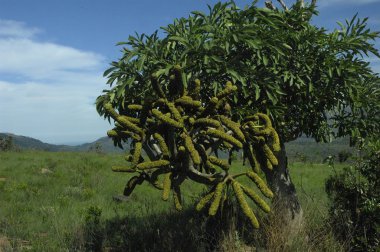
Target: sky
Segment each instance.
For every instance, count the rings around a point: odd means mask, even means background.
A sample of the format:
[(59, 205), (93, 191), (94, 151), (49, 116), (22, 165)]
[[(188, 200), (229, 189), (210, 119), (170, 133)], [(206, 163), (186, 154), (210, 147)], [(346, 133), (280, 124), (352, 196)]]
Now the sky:
[[(207, 12), (207, 4), (213, 5), (219, 1), (203, 0), (111, 0), (0, 0), (0, 132), (5, 132), (32, 137), (48, 143), (59, 144), (76, 144), (94, 141), (106, 135), (106, 131), (112, 127), (109, 123), (97, 114), (94, 104), (96, 98), (107, 86), (103, 73), (108, 67), (110, 62), (121, 57), (120, 47), (115, 46), (117, 42), (126, 41), (129, 35), (133, 35), (137, 32), (150, 34), (161, 27), (173, 22), (174, 18), (187, 17), (191, 11), (198, 10)], [(336, 22), (349, 19), (357, 13), (360, 18), (369, 17), (369, 26), (372, 30), (380, 31), (380, 0), (318, 0), (319, 17), (314, 18), (313, 23), (331, 30), (338, 27)], [(380, 60), (371, 56), (369, 60), (375, 72), (380, 72)], [(253, 1), (237, 0), (236, 4), (241, 8)], [(263, 6), (265, 0), (259, 0), (258, 5)], [(375, 46), (380, 49), (379, 39)], [(295, 2), (287, 0), (288, 4)]]

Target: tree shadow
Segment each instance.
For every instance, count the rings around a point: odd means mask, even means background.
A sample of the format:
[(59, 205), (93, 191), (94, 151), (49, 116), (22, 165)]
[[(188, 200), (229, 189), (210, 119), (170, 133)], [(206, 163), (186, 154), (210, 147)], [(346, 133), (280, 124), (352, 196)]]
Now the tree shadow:
[[(207, 214), (203, 212), (197, 212), (192, 206), (180, 212), (173, 210), (159, 213), (155, 213), (145, 216), (137, 216), (115, 217), (104, 222), (103, 229), (101, 237), (102, 241), (102, 250), (107, 251), (220, 251), (221, 243), (227, 239), (233, 237), (239, 233), (242, 240), (246, 243), (252, 243), (252, 228), (248, 226), (245, 218), (238, 213), (241, 211), (236, 211), (236, 206), (230, 206), (224, 208), (224, 211), (219, 211), (215, 217), (207, 217)], [(97, 251), (93, 247), (91, 251)]]

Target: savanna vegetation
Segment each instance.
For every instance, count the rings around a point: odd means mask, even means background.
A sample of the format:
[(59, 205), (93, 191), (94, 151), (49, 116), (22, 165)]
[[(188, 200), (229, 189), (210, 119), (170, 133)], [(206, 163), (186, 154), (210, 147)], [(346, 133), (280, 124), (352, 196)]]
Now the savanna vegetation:
[[(253, 4), (241, 10), (233, 2), (219, 3), (209, 9), (209, 13), (194, 12), (187, 18), (176, 19), (172, 24), (162, 28), (164, 34), (130, 36), (127, 42), (122, 42), (123, 56), (104, 73), (110, 86), (96, 99), (98, 113), (115, 125), (108, 133), (118, 147), (124, 142), (132, 143), (125, 156), (104, 154), (99, 146), (90, 153), (0, 152), (0, 201), (5, 203), (0, 212), (1, 244), (6, 249), (31, 249), (39, 251), (72, 250), (101, 251), (246, 251), (257, 250), (280, 251), (375, 251), (379, 245), (378, 139), (380, 128), (380, 79), (366, 61), (365, 55), (380, 56), (372, 42), (380, 35), (367, 29), (367, 20), (354, 17), (331, 32), (311, 24), (312, 17), (317, 14), (315, 0), (309, 3), (299, 0), (289, 7), (279, 0), (282, 8), (276, 8), (271, 1), (266, 1), (266, 8), (258, 8)], [(304, 151), (288, 155), (287, 143), (301, 136), (307, 136), (317, 141), (327, 142), (332, 138), (347, 137), (359, 150), (341, 148), (336, 156), (321, 154), (319, 161), (306, 157), (316, 155)], [(274, 196), (273, 201), (263, 200)]]
[[(229, 230), (223, 229), (215, 219), (207, 219), (205, 215), (194, 210), (195, 205), (206, 188), (196, 183), (184, 183), (183, 208), (182, 212), (176, 211), (170, 198), (169, 202), (161, 201), (161, 192), (145, 183), (136, 189), (126, 201), (120, 195), (126, 181), (134, 175), (114, 173), (110, 170), (110, 166), (123, 164), (126, 160), (118, 154), (79, 153), (22, 151), (20, 152), (0, 152), (0, 246), (3, 251), (97, 251), (101, 250), (108, 251), (204, 251), (211, 249), (229, 251), (251, 251), (255, 247), (286, 251), (338, 251), (344, 249), (344, 242), (340, 243), (335, 240), (329, 224), (326, 220), (328, 212), (328, 199), (324, 189), (324, 182), (334, 171), (340, 171), (346, 164), (337, 164), (333, 169), (326, 164), (290, 162), (290, 167), (299, 196), (305, 212), (305, 225), (303, 233), (286, 244), (282, 231), (272, 214), (259, 216), (262, 226), (260, 231), (254, 231), (243, 215), (234, 215), (236, 225)], [(245, 171), (240, 165), (243, 160), (236, 160), (231, 169)], [(255, 211), (256, 207), (251, 205)]]

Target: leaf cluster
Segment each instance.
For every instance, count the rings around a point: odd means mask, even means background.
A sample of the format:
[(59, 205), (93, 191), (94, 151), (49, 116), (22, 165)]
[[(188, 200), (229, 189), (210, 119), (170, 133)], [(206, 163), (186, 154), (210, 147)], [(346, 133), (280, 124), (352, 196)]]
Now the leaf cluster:
[(179, 64), (186, 74), (183, 79), (197, 78), (208, 86), (202, 85), (200, 101), (204, 102), (224, 88), (221, 83), (231, 80), (239, 87), (240, 92), (233, 93), (234, 115), (242, 119), (246, 115), (264, 111), (270, 115), (283, 141), (290, 141), (303, 134), (313, 137), (319, 141), (328, 141), (330, 136), (364, 136), (366, 132), (379, 130), (379, 78), (371, 69), (364, 56), (372, 55), (380, 57), (372, 42), (379, 37), (379, 33), (370, 31), (367, 26), (367, 18), (361, 20), (355, 16), (350, 20), (339, 24), (339, 28), (330, 32), (311, 23), (312, 17), (317, 14), (314, 5), (301, 6), (298, 2), (288, 10), (258, 8), (253, 4), (243, 9), (238, 8), (233, 1), (225, 3), (218, 3), (206, 13), (195, 11), (187, 18), (175, 19), (173, 23), (161, 28), (164, 35), (160, 38), (157, 31), (151, 35), (143, 34), (129, 37), (128, 41), (120, 43), (123, 47), (123, 56), (104, 73), (111, 88), (97, 99), (97, 111), (104, 116), (103, 103), (109, 102), (123, 112), (125, 104), (140, 103), (148, 96), (155, 96), (150, 80), (150, 75), (158, 69), (157, 77), (170, 78), (170, 69)]

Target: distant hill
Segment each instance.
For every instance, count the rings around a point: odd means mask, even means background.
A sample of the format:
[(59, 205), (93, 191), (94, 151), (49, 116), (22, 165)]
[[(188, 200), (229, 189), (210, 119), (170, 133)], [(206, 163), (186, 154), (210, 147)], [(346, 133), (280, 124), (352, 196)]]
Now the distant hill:
[[(13, 140), (14, 145), (18, 148), (22, 150), (32, 149), (37, 150), (50, 151), (54, 152), (61, 151), (77, 152), (78, 151), (89, 151), (95, 148), (96, 144), (99, 143), (101, 147), (101, 150), (107, 153), (118, 152), (123, 152), (121, 148), (114, 147), (112, 139), (105, 137), (100, 138), (93, 142), (74, 146), (64, 145), (57, 145), (45, 143), (37, 139), (29, 137), (17, 135), (9, 133), (0, 133), (0, 138), (11, 136)], [(129, 146), (125, 145), (124, 147), (126, 148)]]
[[(339, 152), (344, 151), (354, 153), (353, 149), (349, 147), (348, 139), (340, 139), (336, 140), (331, 143), (316, 143), (313, 139), (302, 137), (293, 142), (286, 143), (286, 150), (288, 155), (289, 161), (304, 161), (321, 162), (328, 156), (338, 156)], [(39, 140), (29, 137), (16, 135), (8, 133), (0, 133), (0, 137), (11, 136), (15, 145), (21, 150), (30, 149), (49, 151), (55, 152), (60, 151), (76, 152), (85, 151), (94, 151), (97, 144), (101, 145), (101, 150), (106, 153), (120, 153), (129, 149), (129, 144), (124, 145), (125, 150), (115, 147), (111, 138), (105, 137), (100, 138), (93, 142), (74, 146), (64, 145), (57, 145), (45, 143)], [(224, 157), (223, 153), (219, 153)]]
[(72, 147), (76, 149), (76, 151), (87, 151), (93, 149), (98, 144), (96, 143), (100, 144), (102, 150), (107, 153), (112, 153), (123, 152), (129, 149), (129, 145), (128, 144), (124, 144), (124, 150), (114, 146), (112, 139), (108, 137), (102, 137), (91, 143), (87, 143), (75, 146)]

